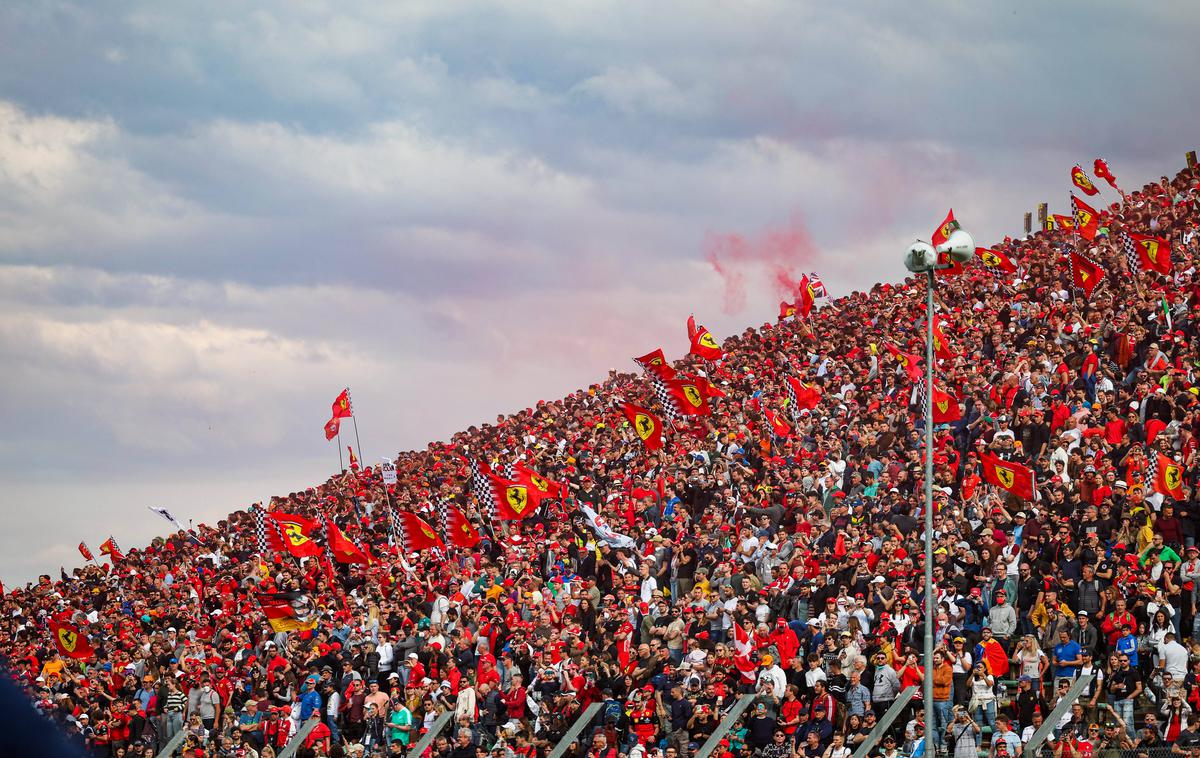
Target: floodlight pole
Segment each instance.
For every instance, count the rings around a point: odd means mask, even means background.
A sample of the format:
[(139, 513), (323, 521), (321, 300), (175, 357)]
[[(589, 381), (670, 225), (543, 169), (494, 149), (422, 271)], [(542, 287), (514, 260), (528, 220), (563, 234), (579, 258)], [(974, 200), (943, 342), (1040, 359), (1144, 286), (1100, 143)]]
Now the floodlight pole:
[(927, 270), (926, 332), (925, 443), (925, 523), (924, 536), (925, 568), (924, 587), (925, 603), (923, 708), (925, 716), (925, 758), (933, 758), (935, 749), (934, 733), (935, 729), (933, 695), (933, 659), (936, 600), (933, 585), (933, 437), (934, 338), (933, 315), (936, 266)]

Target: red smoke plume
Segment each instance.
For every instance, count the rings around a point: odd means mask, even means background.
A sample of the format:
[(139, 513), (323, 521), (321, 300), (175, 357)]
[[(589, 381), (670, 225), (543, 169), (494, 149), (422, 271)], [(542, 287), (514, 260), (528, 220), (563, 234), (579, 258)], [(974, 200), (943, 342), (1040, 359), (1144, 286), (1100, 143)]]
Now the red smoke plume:
[(747, 238), (735, 233), (723, 234), (708, 233), (705, 242), (705, 258), (724, 283), (724, 311), (728, 314), (738, 313), (745, 307), (747, 296), (745, 280), (747, 271), (759, 267), (768, 274), (773, 291), (773, 299), (791, 299), (795, 297), (800, 279), (804, 272), (799, 270), (816, 258), (817, 250), (801, 217), (797, 213), (785, 228), (769, 229), (756, 238)]

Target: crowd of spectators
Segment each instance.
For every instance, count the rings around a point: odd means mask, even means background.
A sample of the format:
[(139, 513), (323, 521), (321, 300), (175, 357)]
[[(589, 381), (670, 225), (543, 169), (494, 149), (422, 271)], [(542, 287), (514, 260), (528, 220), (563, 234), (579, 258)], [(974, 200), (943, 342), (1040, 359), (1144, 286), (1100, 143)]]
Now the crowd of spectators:
[[(10, 675), (41, 711), (102, 756), (149, 756), (181, 730), (184, 756), (272, 758), (314, 713), (321, 719), (299, 756), (406, 755), (441, 713), (454, 719), (427, 750), (430, 758), (546, 758), (585, 707), (603, 705), (568, 748), (569, 758), (686, 758), (698, 750), (741, 694), (755, 699), (717, 749), (718, 756), (849, 758), (902, 690), (923, 680), (923, 418), (907, 374), (884, 344), (921, 355), (924, 283), (913, 279), (836, 298), (805, 319), (787, 319), (725, 339), (721, 361), (681, 358), (676, 369), (704, 373), (723, 393), (695, 433), (672, 433), (662, 451), (648, 451), (618, 411), (623, 400), (657, 408), (645, 376), (613, 370), (604, 382), (397, 457), (398, 482), (386, 495), (378, 471), (345, 472), (319, 486), (272, 499), (270, 508), (315, 517), (321, 510), (377, 558), (369, 565), (339, 565), (331, 578), (314, 560), (259, 553), (249, 512), (130, 551), (123, 559), (9, 591), (0, 601), (0, 650)], [(934, 724), (925, 724), (920, 693), (873, 750), (887, 758), (919, 752), (930, 728), (940, 755), (1014, 757), (1080, 673), (1097, 677), (1055, 729), (1047, 748), (1058, 758), (1176, 755), (1200, 758), (1200, 651), (1195, 493), (1200, 403), (1200, 331), (1192, 314), (1200, 304), (1200, 171), (1189, 169), (1147, 185), (1106, 210), (1094, 243), (1057, 229), (996, 244), (1019, 265), (1017, 274), (998, 274), (977, 264), (938, 281), (938, 305), (955, 356), (938, 361), (941, 381), (959, 395), (962, 419), (936, 429)], [(520, 460), (569, 492), (522, 522), (489, 523), (471, 492), (469, 458), (503, 466)], [(430, 514), (442, 498), (456, 503), (484, 534), (477, 547), (406, 557), (388, 540), (388, 507)], [(274, 633), (252, 597), (262, 588), (305, 591), (320, 610), (313, 632)], [(1118, 231), (1160, 234), (1171, 241), (1174, 270), (1170, 277), (1130, 269)], [(986, 451), (1036, 471), (1037, 498), (1024, 502), (983, 481), (979, 456)], [(821, 388), (821, 402), (798, 415), (789, 435), (773, 434), (764, 410), (790, 417), (782, 380), (790, 374)], [(56, 650), (47, 622), (66, 610), (97, 650), (93, 660), (63, 659)], [(1177, 501), (1154, 491), (1146, 475), (1147, 455), (1158, 451), (1182, 463), (1188, 498)], [(1063, 247), (1078, 244), (1107, 271), (1090, 299), (1072, 290)], [(620, 548), (598, 539), (581, 512), (585, 504), (636, 546)], [(736, 625), (749, 641), (753, 670), (737, 665)]]

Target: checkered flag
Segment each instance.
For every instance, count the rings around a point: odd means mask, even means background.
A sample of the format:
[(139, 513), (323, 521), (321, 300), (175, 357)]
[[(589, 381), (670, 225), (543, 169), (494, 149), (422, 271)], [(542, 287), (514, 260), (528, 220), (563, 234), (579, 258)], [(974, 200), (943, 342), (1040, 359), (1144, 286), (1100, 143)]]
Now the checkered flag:
[(331, 568), (335, 562), (335, 558), (330, 545), (330, 534), (331, 530), (328, 518), (323, 509), (319, 514), (319, 519), (323, 530), (324, 540), (324, 554)]
[(1153, 492), (1154, 483), (1158, 478), (1158, 468), (1159, 464), (1157, 451), (1152, 449), (1146, 450), (1144, 448), (1143, 452), (1146, 459), (1146, 472), (1147, 474), (1146, 483), (1143, 487), (1143, 492)]
[(662, 378), (653, 372), (647, 372), (652, 384), (653, 391), (663, 410), (664, 417), (673, 425), (679, 424), (686, 421), (686, 417), (677, 406), (675, 400)]
[(797, 419), (800, 413), (799, 402), (792, 382), (785, 376), (784, 385), (789, 407), (790, 414), (793, 420)]
[(449, 535), (449, 523), (450, 519), (449, 506), (449, 500), (442, 498), (436, 502), (435, 508), (437, 519), (437, 524), (443, 535)]
[(261, 556), (266, 556), (269, 550), (269, 544), (266, 527), (266, 512), (260, 505), (256, 504), (252, 506), (255, 523), (255, 533), (258, 549)]
[(1135, 241), (1129, 234), (1123, 231), (1122, 238), (1123, 248), (1130, 274), (1133, 275), (1140, 269), (1140, 258)]
[(471, 489), (477, 500), (481, 512), (487, 515), (490, 520), (496, 520), (497, 504), (495, 500), (495, 495), (487, 475), (475, 459), (470, 459), (469, 464)]

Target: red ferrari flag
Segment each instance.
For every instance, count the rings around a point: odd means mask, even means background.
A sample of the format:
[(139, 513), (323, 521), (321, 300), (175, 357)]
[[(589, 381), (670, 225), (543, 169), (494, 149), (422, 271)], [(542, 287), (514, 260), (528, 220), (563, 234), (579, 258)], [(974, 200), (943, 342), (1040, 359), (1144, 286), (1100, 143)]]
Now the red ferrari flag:
[(78, 547), (79, 551), (84, 558), (88, 561), (95, 561), (94, 557), (92, 553), (84, 541), (81, 541)]
[(1069, 255), (1072, 272), (1073, 284), (1084, 291), (1085, 296), (1089, 297), (1105, 276), (1105, 270), (1098, 264), (1079, 252), (1072, 250)]
[(635, 433), (648, 450), (657, 450), (663, 448), (662, 422), (656, 415), (644, 408), (628, 403), (623, 403), (622, 410), (624, 415), (631, 425)]
[(708, 403), (708, 395), (706, 383), (691, 377), (681, 377), (668, 380), (663, 380), (655, 385), (656, 394), (663, 393), (658, 399), (665, 404), (670, 403), (679, 416), (703, 416), (711, 414), (711, 408)]
[(807, 318), (810, 314), (815, 303), (815, 296), (809, 279), (807, 275), (803, 275), (799, 283), (797, 300), (795, 307), (798, 313), (803, 317)]
[(307, 631), (316, 628), (320, 616), (310, 596), (300, 591), (255, 593), (255, 596), (268, 622), (275, 632)]
[(1094, 185), (1091, 180), (1081, 167), (1077, 164), (1071, 168), (1071, 180), (1074, 185), (1088, 196), (1095, 196), (1099, 191)]
[(1052, 214), (1053, 223), (1061, 230), (1073, 229), (1075, 226), (1074, 220), (1072, 216), (1066, 216), (1058, 214)]
[(537, 510), (541, 500), (541, 493), (527, 485), (505, 479), (492, 475), (489, 479), (496, 503), (496, 519), (501, 520), (521, 520), (533, 515)]
[(711, 333), (706, 327), (702, 326), (693, 329), (695, 320), (689, 316), (689, 330), (691, 343), (690, 352), (707, 361), (719, 360), (723, 354), (722, 350)]
[(100, 555), (108, 555), (113, 563), (124, 559), (124, 555), (121, 551), (114, 538), (111, 536), (99, 546)]
[(1125, 244), (1127, 251), (1131, 249), (1136, 252), (1136, 258), (1143, 268), (1155, 271), (1164, 275), (1170, 275), (1172, 271), (1171, 251), (1169, 241), (1164, 238), (1125, 232)]
[(909, 379), (914, 382), (921, 380), (921, 373), (919, 365), (919, 356), (903, 352), (897, 347), (888, 341), (883, 344), (890, 354), (900, 363)]
[(352, 564), (369, 564), (371, 559), (365, 549), (360, 547), (346, 536), (332, 520), (325, 519), (327, 545), (335, 560), (341, 563)]
[(359, 461), (351, 446), (347, 446), (349, 453), (349, 464), (351, 470), (357, 472), (359, 469)]
[(801, 410), (812, 410), (820, 403), (821, 393), (819, 389), (793, 377), (785, 377), (785, 391), (788, 398), (791, 414), (794, 418), (799, 415)]
[(1168, 456), (1156, 452), (1157, 459), (1156, 472), (1153, 484), (1154, 489), (1158, 492), (1178, 500), (1185, 500), (1185, 494), (1183, 487), (1183, 470), (1181, 466)]
[(269, 526), (274, 526), (267, 529), (268, 545), (272, 550), (285, 551), (296, 557), (317, 557), (323, 552), (314, 538), (317, 526), (315, 522), (302, 516), (271, 511), (264, 514)]
[(670, 378), (674, 376), (674, 370), (668, 365), (661, 347), (645, 355), (633, 359), (644, 371), (654, 371), (669, 374), (663, 378)]
[(985, 481), (1001, 488), (1021, 499), (1032, 500), (1034, 495), (1034, 473), (1028, 468), (1015, 462), (1005, 461), (985, 452), (981, 458), (983, 473)]
[(950, 348), (949, 344), (942, 327), (944, 319), (935, 315), (933, 327), (933, 337), (935, 353), (936, 357), (943, 360), (948, 360), (953, 358), (957, 355)]
[(791, 437), (792, 433), (792, 427), (785, 421), (777, 413), (770, 409), (765, 409), (763, 413), (770, 426), (773, 435), (782, 439), (787, 439)]
[(1099, 215), (1096, 210), (1072, 194), (1071, 199), (1077, 228), (1081, 236), (1090, 241), (1096, 237), (1099, 227)]
[(1016, 265), (1007, 255), (1000, 251), (977, 247), (975, 253), (985, 267), (994, 272), (1016, 273), (1017, 269)]
[(957, 400), (954, 396), (938, 387), (935, 380), (932, 399), (934, 424), (949, 424), (961, 419), (961, 410)]
[(340, 433), (340, 417), (334, 416), (325, 425), (324, 430), (327, 441), (334, 439)]
[(797, 313), (797, 305), (789, 303), (785, 301), (780, 302), (779, 320), (794, 317)]
[(537, 490), (542, 498), (558, 499), (563, 496), (564, 489), (561, 483), (552, 481), (540, 476), (537, 472), (522, 464), (518, 463), (514, 467), (516, 476), (514, 480)]
[(446, 508), (447, 514), (447, 534), (450, 544), (463, 548), (472, 548), (480, 542), (481, 538), (475, 527), (457, 507), (447, 504)]
[(49, 621), (49, 626), (57, 648), (63, 656), (75, 659), (89, 659), (95, 655), (95, 651), (87, 637), (81, 633), (77, 626), (53, 617)]
[[(942, 223), (933, 231), (931, 243), (935, 248), (947, 240), (953, 231), (958, 230), (962, 226), (957, 222), (951, 209)], [(937, 270), (937, 275), (955, 275), (962, 274), (965, 270), (962, 264), (955, 261), (946, 253), (938, 253), (937, 258), (938, 266), (949, 266)]]
[(1121, 191), (1117, 183), (1116, 178), (1109, 168), (1107, 163), (1104, 159), (1098, 158), (1094, 160), (1093, 173), (1098, 177), (1105, 180), (1111, 187), (1121, 193)]
[(412, 512), (404, 511), (396, 511), (394, 515), (398, 532), (401, 538), (403, 552), (408, 553), (419, 552), (430, 549), (446, 550), (446, 546), (431, 525)]
[(353, 416), (352, 404), (347, 387), (338, 396), (332, 404), (333, 418), (338, 419)]

